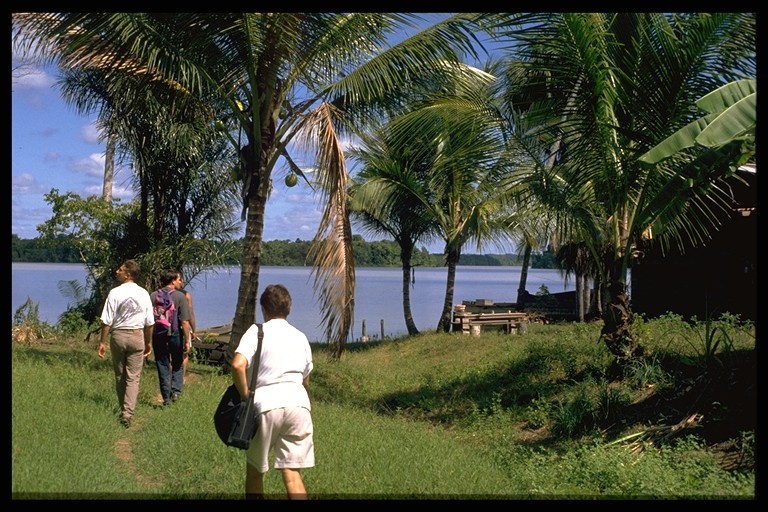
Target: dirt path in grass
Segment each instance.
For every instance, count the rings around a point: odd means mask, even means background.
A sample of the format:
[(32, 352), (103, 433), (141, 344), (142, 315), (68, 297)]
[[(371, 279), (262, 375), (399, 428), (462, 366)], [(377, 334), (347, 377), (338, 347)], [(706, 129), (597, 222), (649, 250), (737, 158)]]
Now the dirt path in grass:
[[(114, 445), (114, 452), (119, 464), (135, 477), (136, 481), (143, 487), (147, 489), (158, 489), (164, 486), (165, 482), (162, 478), (150, 477), (141, 473), (133, 462), (133, 454), (130, 440), (136, 433), (140, 432), (147, 417), (137, 415), (134, 419), (129, 430), (126, 431), (124, 436), (117, 440)], [(185, 387), (199, 380), (200, 376), (189, 370), (186, 377)], [(162, 397), (158, 391), (152, 402), (153, 406), (162, 404)]]

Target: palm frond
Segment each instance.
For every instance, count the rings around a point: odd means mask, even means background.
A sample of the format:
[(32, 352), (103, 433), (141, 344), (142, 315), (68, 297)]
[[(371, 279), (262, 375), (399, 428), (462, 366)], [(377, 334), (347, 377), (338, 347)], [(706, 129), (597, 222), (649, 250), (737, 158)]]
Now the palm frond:
[(334, 356), (341, 357), (353, 320), (355, 289), (355, 273), (351, 230), (346, 199), (348, 176), (342, 145), (334, 128), (334, 108), (325, 102), (312, 113), (302, 135), (304, 143), (317, 143), (317, 164), (321, 169), (319, 187), (327, 201), (319, 226), (308, 255), (313, 264), (312, 272), (315, 277), (315, 288), (327, 337), (334, 348)]

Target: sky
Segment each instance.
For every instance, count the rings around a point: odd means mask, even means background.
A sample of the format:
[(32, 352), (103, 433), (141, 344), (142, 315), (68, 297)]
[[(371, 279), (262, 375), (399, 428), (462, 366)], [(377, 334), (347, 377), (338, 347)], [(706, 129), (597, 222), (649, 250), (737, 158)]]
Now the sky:
[[(55, 85), (59, 77), (55, 67), (21, 66), (12, 48), (12, 85), (11, 89), (12, 131), (11, 159), (12, 169), (12, 233), (23, 239), (38, 238), (37, 226), (52, 217), (52, 210), (43, 197), (54, 188), (61, 193), (72, 192), (84, 197), (102, 194), (105, 153), (105, 143), (99, 140), (99, 134), (94, 124), (96, 115), (82, 116), (65, 103)], [(309, 187), (300, 180), (298, 186), (288, 188), (281, 184), (275, 187), (267, 205), (263, 240), (311, 240), (316, 232), (323, 207)], [(130, 168), (118, 166), (115, 170), (113, 196), (127, 203), (132, 198)], [(442, 253), (442, 244), (438, 242), (426, 246), (430, 253)], [(273, 174), (273, 179), (284, 176), (279, 163)], [(353, 226), (353, 234), (364, 234)]]
[[(72, 192), (84, 197), (91, 195), (101, 195), (104, 171), (105, 147), (94, 124), (95, 116), (83, 116), (67, 105), (55, 87), (58, 76), (55, 68), (29, 68), (13, 75), (11, 96), (12, 108), (12, 233), (23, 239), (38, 237), (37, 226), (52, 217), (52, 208), (44, 201), (44, 195), (54, 187), (61, 193)], [(321, 214), (321, 206), (309, 187), (301, 182), (296, 187), (275, 186), (267, 207), (264, 240), (311, 240), (315, 233)], [(115, 169), (113, 196), (127, 203), (132, 197), (130, 167), (119, 167)], [(276, 168), (272, 178), (282, 177), (281, 171)]]

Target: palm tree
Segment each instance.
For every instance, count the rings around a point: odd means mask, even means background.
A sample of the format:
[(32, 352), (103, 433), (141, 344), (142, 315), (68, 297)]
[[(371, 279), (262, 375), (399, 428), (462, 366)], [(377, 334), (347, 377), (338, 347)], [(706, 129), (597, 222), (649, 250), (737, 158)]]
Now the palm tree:
[[(135, 75), (128, 73), (124, 75), (112, 74), (110, 83), (100, 69), (64, 69), (59, 83), (64, 99), (82, 113), (98, 112), (97, 118), (108, 138), (107, 170), (112, 168), (118, 147), (124, 158), (133, 162), (136, 173), (131, 179), (140, 199), (139, 216), (120, 217), (126, 224), (121, 243), (111, 245), (115, 258), (91, 260), (93, 254), (86, 256), (93, 303), (100, 305), (113, 280), (113, 262), (135, 257), (141, 261), (147, 286), (156, 287), (158, 277), (164, 268), (180, 268), (191, 278), (203, 269), (226, 261), (236, 248), (231, 240), (236, 231), (233, 206), (237, 199), (236, 190), (228, 179), (232, 158), (206, 118), (207, 110), (198, 103), (173, 101), (175, 88), (169, 92), (162, 82), (143, 87)], [(103, 200), (111, 206), (113, 172), (105, 172)], [(83, 311), (89, 321), (99, 313), (97, 309)]]
[[(555, 256), (565, 274), (566, 282), (574, 273), (579, 319), (582, 323), (587, 315), (598, 318), (602, 315), (601, 299), (603, 295), (601, 290), (602, 284), (599, 278), (599, 261), (595, 260), (585, 242), (570, 242), (562, 245), (558, 248)], [(590, 290), (590, 281), (595, 286)]]
[(652, 168), (641, 163), (637, 158), (693, 119), (691, 106), (704, 94), (732, 80), (756, 76), (755, 16), (751, 13), (536, 13), (528, 15), (499, 16), (493, 26), (499, 39), (507, 42), (526, 67), (526, 77), (549, 94), (537, 102), (543, 114), (541, 127), (547, 131), (558, 130), (563, 134), (562, 158), (552, 170), (563, 185), (555, 196), (541, 194), (540, 200), (561, 213), (558, 239), (585, 242), (597, 261), (605, 243), (600, 276), (607, 284), (608, 298), (601, 337), (618, 362), (643, 354), (642, 346), (630, 329), (633, 319), (627, 293), (626, 278), (634, 247), (650, 234), (665, 243), (705, 243), (728, 201), (728, 192), (720, 186), (729, 173), (727, 167), (741, 157), (740, 147), (726, 146), (705, 160), (672, 158)]
[(743, 140), (745, 144), (742, 159), (747, 162), (755, 153), (756, 109), (756, 78), (732, 81), (713, 91), (696, 101), (696, 106), (705, 111), (706, 115), (692, 122), (679, 130), (640, 157), (641, 162), (654, 164), (695, 146), (716, 150), (737, 140)]
[[(552, 215), (539, 200), (535, 190), (541, 191), (552, 188), (550, 173), (559, 154), (560, 138), (557, 134), (543, 134), (532, 131), (527, 120), (527, 110), (531, 104), (530, 97), (538, 92), (525, 89), (526, 84), (521, 75), (522, 68), (513, 61), (491, 60), (483, 67), (489, 78), (469, 89), (447, 92), (443, 90), (428, 98), (424, 107), (409, 114), (406, 121), (397, 121), (413, 129), (413, 133), (402, 138), (409, 144), (429, 147), (429, 139), (421, 140), (419, 130), (429, 135), (432, 128), (447, 119), (453, 127), (450, 138), (455, 139), (475, 132), (482, 133), (482, 139), (468, 139), (468, 144), (474, 144), (479, 166), (487, 168), (480, 179), (484, 186), (480, 188), (490, 194), (484, 198), (482, 230), (477, 233), (476, 240), (485, 244), (500, 244), (513, 241), (523, 254), (517, 298), (518, 308), (524, 308), (525, 289), (532, 251), (548, 241), (552, 230)], [(468, 160), (468, 167), (475, 165)], [(441, 232), (439, 221), (437, 234)]]
[[(83, 114), (98, 112), (98, 121), (108, 140), (102, 199), (105, 207), (97, 208), (70, 195), (58, 197), (55, 190), (46, 198), (54, 207), (54, 216), (45, 225), (44, 234), (54, 239), (59, 235), (97, 237), (110, 248), (110, 255), (98, 250), (80, 250), (87, 268), (92, 297), (82, 310), (86, 319), (94, 320), (113, 281), (111, 270), (126, 258), (140, 258), (148, 286), (154, 286), (161, 269), (171, 267), (183, 268), (188, 276), (195, 276), (201, 269), (226, 262), (235, 247), (226, 241), (235, 233), (231, 206), (237, 197), (228, 181), (221, 178), (229, 173), (219, 166), (229, 158), (220, 150), (214, 150), (215, 138), (205, 117), (208, 110), (199, 102), (188, 101), (188, 95), (174, 85), (162, 80), (141, 81), (146, 77), (127, 64), (105, 74), (104, 65), (97, 60), (89, 67), (72, 67), (65, 59), (61, 67), (62, 77), (58, 83), (64, 99)], [(115, 157), (119, 141), (121, 153), (136, 164), (135, 186), (141, 199), (140, 208), (122, 208), (111, 201)], [(144, 180), (142, 163), (162, 161), (157, 171)], [(65, 51), (57, 46), (65, 41), (52, 39), (41, 57)], [(171, 151), (168, 144), (147, 141), (165, 134), (173, 146)], [(82, 218), (72, 222), (73, 208), (80, 208), (75, 214)], [(77, 228), (81, 221), (88, 225), (87, 229)]]
[(467, 242), (474, 242), (478, 248), (487, 243), (499, 243), (510, 238), (510, 217), (506, 211), (506, 188), (500, 185), (497, 174), (500, 149), (494, 136), (494, 127), (481, 117), (461, 115), (472, 109), (471, 105), (478, 105), (488, 81), (476, 81), (471, 88), (448, 93), (444, 91), (426, 101), (423, 107), (392, 120), (393, 142), (398, 148), (411, 148), (412, 158), (418, 162), (421, 170), (414, 181), (398, 183), (400, 191), (420, 201), (431, 226), (431, 235), (443, 239), (445, 263), (448, 268), (443, 308), (436, 330), (446, 332), (450, 329), (456, 272), (463, 247)]
[(414, 335), (419, 333), (412, 315), (410, 299), (410, 283), (413, 251), (418, 241), (425, 241), (431, 227), (425, 206), (417, 196), (408, 192), (423, 187), (418, 178), (424, 174), (417, 169), (419, 162), (410, 159), (408, 151), (401, 152), (388, 145), (388, 133), (385, 127), (370, 133), (362, 135), (360, 145), (350, 151), (351, 157), (362, 163), (362, 168), (357, 174), (349, 190), (350, 210), (354, 218), (358, 219), (364, 228), (373, 233), (390, 235), (399, 246), (402, 266), (402, 285), (404, 318), (408, 334)]
[(558, 133), (553, 137), (545, 132), (546, 137), (531, 129), (527, 120), (528, 110), (535, 99), (543, 93), (538, 88), (530, 86), (523, 76), (524, 68), (519, 61), (512, 59), (498, 59), (488, 63), (486, 69), (499, 78), (489, 88), (489, 106), (477, 113), (488, 117), (489, 121), (498, 125), (498, 140), (504, 149), (499, 164), (499, 179), (508, 189), (510, 195), (508, 227), (514, 235), (515, 244), (523, 256), (515, 305), (519, 311), (525, 308), (527, 280), (532, 251), (546, 245), (552, 232), (553, 219), (551, 214), (539, 201), (535, 190), (542, 191), (552, 186), (549, 174), (559, 155), (561, 139)]
[(255, 321), (264, 213), (272, 184), (271, 175), (278, 161), (283, 161), (291, 172), (304, 175), (289, 152), (297, 141), (313, 152), (318, 174), (317, 188), (327, 202), (311, 253), (327, 334), (340, 356), (351, 324), (354, 290), (354, 267), (346, 199), (347, 171), (340, 138), (344, 131), (365, 126), (376, 114), (397, 108), (421, 80), (432, 82), (439, 76), (465, 72), (460, 52), (474, 52), (470, 29), (474, 15), (453, 15), (388, 48), (391, 35), (423, 19), (420, 15), (385, 13), (59, 13), (54, 16), (34, 14), (13, 19), (22, 37), (47, 41), (62, 39), (69, 44), (57, 46), (67, 53), (58, 56), (75, 66), (98, 65), (108, 71), (129, 68), (152, 79), (163, 80), (199, 98), (213, 98), (229, 107), (221, 116), (232, 122), (241, 163), (243, 219), (246, 223), (241, 276), (229, 350), (232, 356), (242, 334)]

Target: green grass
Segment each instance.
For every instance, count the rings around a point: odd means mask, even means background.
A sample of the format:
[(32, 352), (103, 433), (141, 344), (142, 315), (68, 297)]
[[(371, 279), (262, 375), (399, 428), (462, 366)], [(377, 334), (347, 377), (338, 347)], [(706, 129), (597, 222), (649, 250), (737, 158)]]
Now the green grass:
[[(314, 345), (315, 371), (311, 380), (317, 467), (302, 471), (310, 499), (682, 499), (686, 498), (755, 499), (755, 464), (726, 469), (711, 446), (708, 431), (723, 431), (730, 416), (746, 417), (736, 407), (744, 392), (733, 385), (733, 404), (727, 395), (693, 401), (682, 392), (704, 380), (717, 390), (720, 378), (748, 382), (755, 377), (736, 363), (755, 359), (754, 327), (727, 319), (728, 340), (717, 353), (691, 344), (701, 337), (670, 317), (638, 324), (650, 353), (644, 361), (628, 369), (620, 382), (605, 375), (612, 358), (598, 340), (600, 324), (531, 325), (525, 336), (488, 332), (479, 337), (433, 333), (394, 340), (350, 344), (339, 362), (331, 360), (326, 346)], [(154, 365), (145, 366), (134, 424), (127, 430), (119, 426), (110, 361), (97, 359), (94, 348), (79, 343), (50, 340), (46, 343), (12, 344), (12, 496), (16, 499), (243, 499), (245, 454), (220, 443), (210, 418), (230, 377), (214, 367), (193, 363), (182, 399), (167, 409), (157, 407), (158, 384)], [(681, 420), (662, 405), (676, 397), (704, 414), (699, 428), (682, 429), (673, 436), (664, 428)], [(754, 419), (732, 428), (741, 457), (754, 456)], [(279, 473), (272, 468), (265, 477), (268, 498), (281, 499), (285, 495)]]

